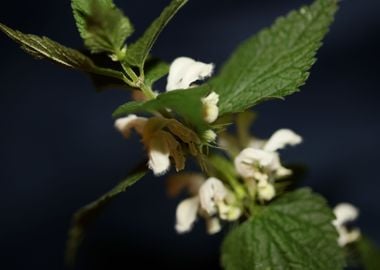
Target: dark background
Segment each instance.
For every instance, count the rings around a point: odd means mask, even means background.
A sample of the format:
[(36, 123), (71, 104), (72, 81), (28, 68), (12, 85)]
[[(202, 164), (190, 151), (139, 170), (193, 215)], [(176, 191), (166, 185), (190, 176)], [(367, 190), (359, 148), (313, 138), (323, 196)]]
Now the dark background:
[[(0, 34), (0, 117), (1, 121), (0, 146), (0, 269), (63, 269), (63, 250), (71, 214), (79, 207), (91, 201), (109, 189), (135, 165), (143, 154), (137, 136), (126, 142), (114, 129), (111, 114), (114, 108), (127, 100), (128, 95), (121, 91), (112, 91), (99, 94), (94, 93), (91, 82), (80, 73), (63, 69), (43, 61), (36, 61), (18, 49), (16, 45)], [(311, 169), (305, 183), (326, 196), (332, 204), (342, 201), (350, 201), (361, 209), (359, 224), (362, 230), (379, 243), (379, 187), (380, 114), (378, 85), (380, 0), (343, 1), (334, 25), (318, 55), (319, 60), (312, 70), (312, 76), (300, 92), (283, 101), (271, 101), (257, 107), (260, 117), (254, 128), (254, 133), (266, 138), (278, 128), (289, 127), (304, 136), (304, 144), (284, 152), (286, 161), (305, 162)], [(218, 269), (218, 249), (222, 235), (211, 237), (205, 234), (204, 225), (199, 221), (192, 233), (178, 237), (174, 230), (175, 209), (179, 199), (167, 199), (163, 179), (148, 177), (113, 202), (90, 231), (81, 251), (78, 269), (137, 269), (159, 267), (166, 269)], [(154, 53), (168, 61), (183, 55), (214, 63), (219, 67), (238, 43), (263, 27), (269, 26), (276, 17), (311, 1), (191, 0), (164, 32), (154, 48)], [(68, 46), (81, 48), (82, 44), (71, 16), (69, 1), (34, 0), (30, 1), (6, 1), (1, 4), (0, 21), (25, 32), (46, 35)], [(137, 37), (169, 1), (147, 0), (115, 1), (135, 23)]]

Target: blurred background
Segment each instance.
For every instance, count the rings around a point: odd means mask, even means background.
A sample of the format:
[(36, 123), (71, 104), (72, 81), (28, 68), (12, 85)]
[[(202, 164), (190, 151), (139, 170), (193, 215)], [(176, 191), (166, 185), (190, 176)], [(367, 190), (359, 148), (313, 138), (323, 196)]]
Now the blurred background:
[[(117, 90), (96, 94), (89, 79), (77, 72), (62, 69), (48, 62), (34, 60), (4, 35), (0, 33), (0, 117), (1, 121), (0, 146), (0, 207), (2, 215), (0, 225), (0, 269), (64, 269), (63, 254), (67, 231), (73, 212), (110, 189), (143, 157), (143, 149), (136, 136), (126, 141), (114, 129), (111, 114), (115, 107), (127, 101), (129, 95)], [(362, 230), (380, 244), (380, 211), (378, 162), (380, 149), (379, 60), (380, 0), (343, 1), (335, 22), (318, 55), (318, 61), (306, 86), (302, 87), (302, 91), (282, 101), (272, 101), (255, 107), (260, 116), (253, 129), (256, 135), (266, 138), (276, 130), (284, 127), (293, 129), (304, 137), (304, 144), (283, 152), (287, 162), (301, 162), (309, 166), (310, 170), (304, 184), (325, 195), (332, 205), (342, 201), (350, 201), (361, 209), (359, 224)], [(78, 269), (138, 269), (158, 267), (165, 269), (219, 269), (219, 246), (223, 234), (211, 237), (205, 234), (204, 224), (198, 221), (192, 234), (178, 236), (174, 231), (175, 209), (180, 198), (171, 199), (167, 197), (163, 178), (148, 177), (113, 201), (90, 230), (79, 254)], [(189, 56), (205, 62), (214, 62), (218, 68), (240, 42), (263, 27), (269, 26), (276, 17), (311, 1), (307, 0), (268, 1), (240, 0), (191, 0), (162, 34), (154, 49), (154, 54), (168, 61), (180, 56)], [(34, 0), (30, 1), (5, 1), (0, 10), (0, 21), (23, 32), (45, 35), (68, 46), (82, 49), (82, 43), (72, 19), (69, 1)], [(132, 20), (137, 30), (134, 37), (138, 37), (170, 0), (115, 0)]]

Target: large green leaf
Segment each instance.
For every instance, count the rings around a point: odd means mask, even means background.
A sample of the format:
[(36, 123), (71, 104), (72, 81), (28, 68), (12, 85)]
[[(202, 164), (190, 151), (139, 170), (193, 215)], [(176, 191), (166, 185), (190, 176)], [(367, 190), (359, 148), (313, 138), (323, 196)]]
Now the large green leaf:
[(291, 12), (288, 16), (277, 19), (273, 26), (262, 31), (239, 46), (224, 66), (219, 76), (210, 82), (214, 89), (220, 96), (220, 114), (243, 111), (262, 101), (273, 98), (280, 98), (298, 91), (299, 87), (304, 84), (309, 75), (309, 71), (315, 60), (315, 56), (328, 29), (333, 20), (337, 7), (338, 0), (317, 0), (310, 6), (304, 7), (297, 11)]
[(320, 270), (341, 270), (344, 266), (344, 258), (342, 250), (337, 244), (337, 233), (332, 223), (334, 215), (321, 196), (313, 193), (308, 189), (304, 188), (284, 195), (266, 207), (256, 208), (257, 212), (254, 217), (232, 230), (224, 241), (222, 249), (222, 263), (226, 270), (277, 270), (281, 269)]
[(116, 7), (112, 0), (72, 0), (72, 7), (77, 26), (81, 36), (83, 39), (86, 47), (93, 53), (106, 52), (114, 54), (118, 54), (124, 46), (125, 41), (133, 32), (133, 27), (129, 19), (125, 17), (122, 11)]
[(122, 181), (111, 190), (102, 196), (98, 199), (87, 205), (81, 208), (74, 214), (71, 227), (69, 231), (66, 249), (66, 259), (68, 264), (73, 264), (79, 247), (84, 237), (85, 231), (88, 226), (94, 221), (101, 211), (111, 200), (141, 179), (146, 173), (145, 169), (144, 171), (138, 171)]
[(141, 68), (143, 68), (145, 62), (152, 48), (158, 37), (161, 32), (178, 11), (185, 5), (188, 0), (172, 0), (169, 6), (166, 7), (158, 18), (150, 25), (141, 38), (140, 38), (134, 43), (130, 45), (127, 51), (127, 55), (126, 60), (128, 64)]
[(20, 44), (22, 49), (33, 56), (38, 59), (47, 59), (63, 66), (83, 71), (97, 74), (110, 77), (116, 78), (120, 80), (124, 79), (123, 73), (115, 70), (99, 67), (94, 64), (92, 60), (78, 51), (64, 46), (46, 37), (41, 37), (30, 34), (25, 34), (19, 31), (11, 29), (5, 25), (0, 23), (0, 30), (4, 32), (8, 36), (15, 41)]

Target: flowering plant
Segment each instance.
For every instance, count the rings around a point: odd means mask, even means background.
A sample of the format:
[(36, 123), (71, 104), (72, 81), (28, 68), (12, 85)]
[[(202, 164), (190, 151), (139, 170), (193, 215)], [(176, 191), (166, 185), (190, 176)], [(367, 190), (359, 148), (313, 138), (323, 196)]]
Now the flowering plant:
[[(74, 214), (67, 245), (67, 262), (73, 265), (76, 253), (88, 225), (108, 202), (141, 179), (150, 171), (157, 176), (162, 176), (174, 168), (177, 173), (168, 177), (168, 191), (174, 196), (185, 190), (190, 195), (177, 206), (175, 230), (179, 233), (189, 233), (199, 218), (205, 220), (208, 234), (217, 234), (227, 223), (232, 225), (221, 247), (221, 262), (224, 269), (342, 269), (348, 264), (350, 255), (367, 269), (377, 269), (378, 249), (356, 228), (351, 228), (346, 224), (353, 221), (360, 215), (358, 209), (347, 203), (342, 203), (331, 209), (324, 198), (307, 188), (295, 188), (297, 169), (282, 165), (279, 152), (288, 146), (295, 146), (302, 143), (302, 137), (290, 129), (279, 129), (267, 140), (256, 138), (250, 134), (249, 129), (255, 115), (249, 110), (259, 103), (274, 98), (281, 98), (296, 92), (306, 81), (318, 50), (338, 8), (338, 0), (316, 0), (311, 4), (280, 18), (269, 28), (263, 30), (240, 45), (225, 64), (217, 75), (213, 76), (215, 66), (211, 63), (204, 63), (188, 57), (178, 57), (169, 64), (151, 55), (151, 50), (160, 33), (182, 7), (186, 4), (188, 0), (173, 0), (137, 41), (129, 42), (134, 29), (128, 17), (110, 0), (71, 0), (74, 18), (89, 55), (64, 46), (48, 38), (23, 33), (0, 23), (0, 30), (21, 45), (22, 49), (39, 59), (47, 59), (61, 65), (89, 74), (99, 90), (118, 87), (131, 91), (133, 100), (119, 106), (114, 112), (115, 127), (126, 139), (134, 132), (139, 135), (146, 151), (146, 159), (124, 180), (100, 198), (80, 209)], [(187, 161), (193, 157), (199, 166), (199, 172), (184, 172)], [(155, 83), (167, 75), (166, 91), (156, 91)], [(98, 64), (94, 55), (107, 57), (108, 64)], [(229, 127), (236, 123), (236, 133), (231, 133)]]

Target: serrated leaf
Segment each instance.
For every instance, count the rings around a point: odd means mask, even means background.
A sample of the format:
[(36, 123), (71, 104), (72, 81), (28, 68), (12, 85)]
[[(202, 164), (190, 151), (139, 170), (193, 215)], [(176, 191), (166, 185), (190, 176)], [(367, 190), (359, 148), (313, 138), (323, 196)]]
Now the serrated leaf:
[(111, 200), (141, 179), (146, 173), (146, 170), (142, 171), (138, 171), (122, 181), (111, 190), (102, 196), (98, 199), (80, 209), (73, 215), (71, 227), (69, 231), (66, 249), (66, 259), (67, 263), (71, 265), (74, 263), (77, 252), (80, 245), (84, 237), (85, 231), (88, 226), (94, 221), (101, 211)]
[(188, 0), (172, 0), (170, 4), (166, 7), (158, 18), (150, 25), (141, 38), (140, 38), (134, 43), (130, 45), (127, 51), (126, 62), (131, 65), (138, 67), (142, 69), (147, 58), (153, 46), (161, 32), (178, 11), (186, 4)]
[(358, 241), (354, 243), (355, 246), (359, 255), (361, 263), (365, 270), (378, 270), (380, 265), (380, 250), (371, 240), (364, 236), (362, 236)]
[(126, 40), (134, 31), (133, 27), (129, 19), (125, 16), (121, 10), (116, 7), (112, 0), (72, 0), (72, 7), (77, 26), (81, 36), (83, 38), (85, 45), (91, 52), (95, 53), (106, 52), (114, 54), (118, 54), (124, 46)]
[(124, 77), (122, 73), (111, 69), (103, 68), (96, 66), (90, 58), (78, 51), (64, 46), (46, 37), (41, 37), (31, 34), (25, 34), (19, 31), (11, 29), (5, 25), (0, 23), (0, 30), (4, 32), (5, 34), (16, 42), (20, 44), (22, 49), (33, 56), (38, 59), (47, 59), (64, 66), (70, 68), (101, 75), (116, 78), (120, 80)]
[(262, 101), (273, 98), (281, 98), (297, 91), (305, 82), (309, 75), (309, 71), (315, 60), (315, 56), (323, 38), (327, 32), (337, 9), (337, 0), (317, 0), (310, 6), (304, 7), (297, 11), (291, 12), (288, 16), (277, 19), (273, 26), (260, 32), (240, 45), (224, 66), (219, 76), (210, 82), (215, 91), (220, 95), (220, 114), (228, 113), (241, 112)]
[(282, 196), (265, 208), (257, 209), (258, 213), (254, 217), (232, 230), (225, 239), (222, 249), (222, 263), (226, 270), (276, 270), (280, 269), (341, 270), (344, 266), (344, 259), (342, 250), (337, 244), (337, 233), (331, 222), (334, 218), (332, 211), (328, 207), (324, 198), (312, 192), (306, 187)]
[(209, 94), (206, 87), (201, 88), (196, 88), (184, 90), (177, 90), (168, 92), (161, 94), (155, 99), (143, 102), (129, 102), (118, 107), (113, 113), (113, 117), (122, 117), (132, 113), (143, 112), (163, 111), (167, 108), (170, 109), (192, 125), (197, 131), (202, 132), (208, 127), (203, 118), (201, 98)]

